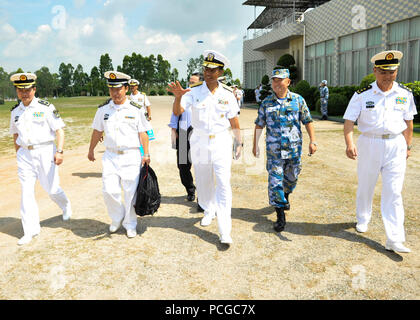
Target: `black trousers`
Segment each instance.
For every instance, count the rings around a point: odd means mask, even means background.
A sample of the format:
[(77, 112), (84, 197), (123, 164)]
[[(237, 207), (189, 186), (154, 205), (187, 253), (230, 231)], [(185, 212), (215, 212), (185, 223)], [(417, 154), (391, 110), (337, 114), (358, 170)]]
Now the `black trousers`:
[(193, 182), (193, 179), (191, 171), (191, 167), (192, 165), (190, 159), (190, 138), (193, 128), (189, 127), (187, 131), (181, 129), (177, 129), (178, 138), (176, 139), (177, 159), (177, 164), (179, 171), (181, 181), (187, 192), (187, 194), (194, 194), (196, 188)]

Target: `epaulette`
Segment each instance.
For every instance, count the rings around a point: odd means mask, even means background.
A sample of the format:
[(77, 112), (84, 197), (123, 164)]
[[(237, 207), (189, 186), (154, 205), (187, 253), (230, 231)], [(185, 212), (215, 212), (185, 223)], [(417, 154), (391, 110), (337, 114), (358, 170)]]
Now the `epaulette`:
[(130, 104), (140, 109), (141, 108), (143, 107), (137, 103), (133, 101), (130, 101)]
[(223, 83), (221, 83), (223, 88), (233, 93), (233, 89), (229, 86)]
[(360, 89), (356, 91), (358, 94), (362, 94), (361, 93), (366, 91), (372, 88), (372, 87), (371, 85), (367, 85), (369, 86)]
[(98, 106), (98, 108), (100, 108), (108, 104), (111, 100), (111, 98), (108, 99), (103, 103)]
[(190, 88), (196, 87), (202, 85), (203, 83), (203, 81), (200, 81), (192, 85), (190, 85)]
[(146, 96), (146, 93), (144, 92), (142, 92), (140, 93)]
[(404, 89), (409, 90), (407, 91), (412, 92), (412, 89), (411, 89), (407, 87), (403, 84), (402, 83), (398, 83), (399, 86)]
[(20, 102), (19, 102), (11, 108), (10, 111), (12, 111), (19, 106)]
[(47, 106), (51, 105), (49, 104), (51, 103), (45, 100), (38, 99), (38, 102), (43, 105)]

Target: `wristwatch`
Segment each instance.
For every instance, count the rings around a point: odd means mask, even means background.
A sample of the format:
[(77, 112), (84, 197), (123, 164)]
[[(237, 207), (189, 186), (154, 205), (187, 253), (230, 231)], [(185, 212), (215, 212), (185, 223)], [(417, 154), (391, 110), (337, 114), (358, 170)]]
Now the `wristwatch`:
[(57, 149), (56, 152), (58, 153), (63, 154), (63, 150), (61, 149)]
[(407, 150), (411, 150), (412, 149), (412, 145), (407, 145)]

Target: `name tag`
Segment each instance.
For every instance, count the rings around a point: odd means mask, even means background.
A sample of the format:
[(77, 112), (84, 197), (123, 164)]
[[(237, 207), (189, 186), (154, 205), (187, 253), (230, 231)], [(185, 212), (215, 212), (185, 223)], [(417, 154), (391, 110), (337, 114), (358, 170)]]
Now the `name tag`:
[(376, 107), (375, 106), (375, 103), (372, 101), (367, 101), (366, 103), (366, 107), (367, 109), (372, 108)]

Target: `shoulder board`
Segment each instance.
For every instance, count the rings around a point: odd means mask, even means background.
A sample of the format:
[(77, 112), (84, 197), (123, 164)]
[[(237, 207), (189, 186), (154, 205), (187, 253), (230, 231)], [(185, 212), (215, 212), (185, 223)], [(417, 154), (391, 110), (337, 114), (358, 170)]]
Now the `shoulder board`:
[(360, 89), (356, 91), (359, 95), (360, 94), (363, 92), (368, 90), (372, 88), (372, 86), (371, 85), (367, 85), (369, 86)]
[(111, 98), (108, 99), (103, 103), (98, 106), (98, 108), (100, 108), (108, 104), (111, 100)]
[(130, 104), (140, 109), (141, 108), (143, 107), (137, 103), (133, 101), (130, 101)]
[(19, 102), (11, 108), (10, 111), (12, 111), (19, 106), (20, 102)]
[(38, 102), (43, 105), (47, 106), (51, 105), (49, 104), (51, 103), (45, 100), (38, 99)]
[(142, 92), (140, 93), (146, 96), (146, 93), (144, 92)]
[(223, 83), (221, 83), (223, 88), (233, 93), (233, 89), (227, 85)]
[(203, 83), (203, 81), (200, 81), (190, 86), (190, 88), (196, 87), (202, 85)]
[(404, 89), (410, 91), (408, 92), (412, 92), (412, 90), (404, 85), (405, 84), (399, 83), (398, 84), (399, 86)]

